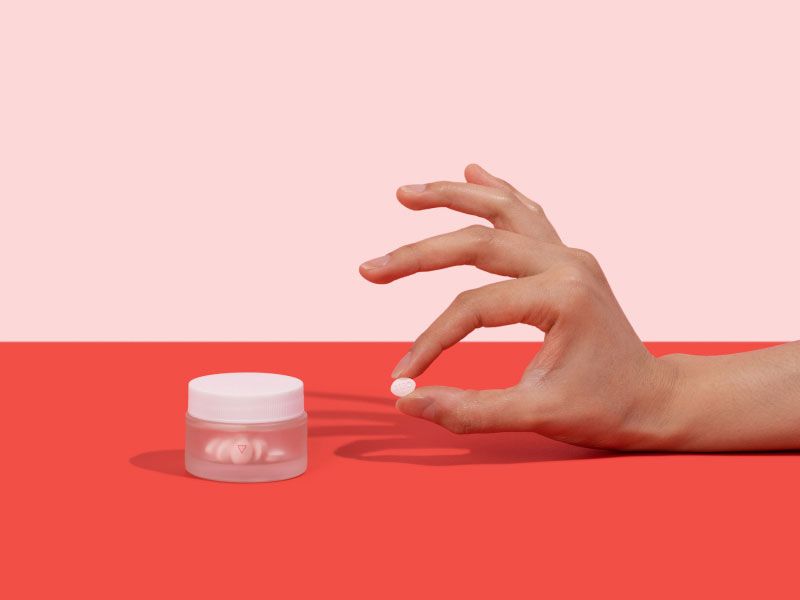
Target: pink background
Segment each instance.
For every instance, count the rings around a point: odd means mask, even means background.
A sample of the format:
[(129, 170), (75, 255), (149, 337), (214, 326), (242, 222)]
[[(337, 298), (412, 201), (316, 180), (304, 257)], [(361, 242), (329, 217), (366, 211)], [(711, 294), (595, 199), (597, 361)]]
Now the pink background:
[[(800, 10), (796, 2), (416, 2), (292, 2), (181, 2), (160, 0), (148, 2), (19, 2), (0, 6), (0, 277), (1, 339), (214, 339), (323, 340), (412, 339), (462, 290), (494, 279), (463, 267), (378, 287), (359, 279), (356, 265), (408, 241), (463, 226), (472, 219), (442, 211), (409, 213), (393, 200), (396, 185), (459, 177), (465, 164), (477, 161), (541, 202), (567, 243), (596, 253), (641, 338), (652, 340), (779, 340), (800, 337), (797, 226), (800, 221), (800, 37), (797, 32)], [(520, 327), (479, 332), (474, 339), (540, 339), (538, 332)]]

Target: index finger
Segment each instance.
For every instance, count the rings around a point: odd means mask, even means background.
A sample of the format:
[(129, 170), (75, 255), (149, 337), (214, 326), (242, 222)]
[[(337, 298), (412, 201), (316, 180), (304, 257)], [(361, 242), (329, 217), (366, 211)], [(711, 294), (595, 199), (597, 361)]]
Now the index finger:
[(413, 378), (423, 373), (444, 350), (454, 345), (474, 330), (483, 327), (494, 327), (520, 323), (531, 324), (546, 332), (552, 327), (556, 317), (551, 296), (542, 284), (544, 280), (541, 274), (528, 277), (497, 282), (466, 292), (462, 292), (450, 306), (420, 335), (392, 373), (392, 378), (403, 377)]

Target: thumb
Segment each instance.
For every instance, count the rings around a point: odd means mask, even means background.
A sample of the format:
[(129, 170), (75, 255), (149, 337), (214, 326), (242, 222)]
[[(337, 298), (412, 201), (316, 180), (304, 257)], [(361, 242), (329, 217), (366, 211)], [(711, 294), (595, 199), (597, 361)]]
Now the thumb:
[(536, 424), (535, 403), (523, 396), (519, 387), (488, 390), (466, 390), (450, 387), (431, 386), (419, 388), (409, 395), (397, 399), (396, 407), (405, 414), (434, 422), (454, 433), (467, 433), (513, 431), (532, 431)]

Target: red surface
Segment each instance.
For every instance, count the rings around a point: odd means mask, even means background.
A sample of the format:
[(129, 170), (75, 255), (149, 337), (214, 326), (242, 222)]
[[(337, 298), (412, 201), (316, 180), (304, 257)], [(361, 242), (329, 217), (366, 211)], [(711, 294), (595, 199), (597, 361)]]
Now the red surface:
[[(33, 344), (0, 344), (3, 379), (3, 573), (0, 584), (2, 597), (90, 598), (143, 597), (207, 598), (368, 597), (631, 597), (798, 597), (800, 457), (797, 453), (708, 455), (616, 454), (567, 446), (530, 434), (457, 435), (396, 413), (388, 393), (389, 372), (407, 344), (157, 343)], [(187, 380), (200, 374), (233, 370), (263, 370), (289, 373), (305, 379), (310, 420), (310, 466), (307, 474), (289, 481), (264, 484), (222, 484), (189, 477), (181, 467)], [(462, 344), (448, 352), (419, 382), (477, 387), (511, 384), (536, 349), (532, 344)], [(758, 344), (652, 344), (653, 352), (719, 353), (750, 349)]]

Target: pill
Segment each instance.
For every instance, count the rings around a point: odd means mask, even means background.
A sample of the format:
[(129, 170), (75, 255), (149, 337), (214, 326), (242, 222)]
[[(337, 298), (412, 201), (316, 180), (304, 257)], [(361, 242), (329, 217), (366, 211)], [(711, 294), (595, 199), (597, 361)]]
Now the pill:
[(230, 462), (230, 453), (231, 447), (230, 440), (228, 439), (221, 438), (214, 451), (214, 455), (217, 462)]
[(212, 438), (205, 447), (205, 453), (213, 460), (215, 455), (216, 449), (221, 440), (218, 438)]
[(401, 377), (394, 380), (391, 385), (391, 391), (395, 396), (402, 397), (411, 393), (415, 390), (416, 384), (413, 379)]
[(254, 460), (257, 461), (261, 460), (263, 453), (265, 456), (267, 449), (267, 445), (264, 440), (256, 437), (253, 441), (254, 451)]
[(267, 451), (266, 461), (278, 461), (284, 458), (286, 453), (281, 449), (274, 448)]
[(230, 460), (235, 464), (245, 464), (251, 461), (253, 457), (253, 445), (249, 439), (245, 437), (233, 439), (230, 449)]

